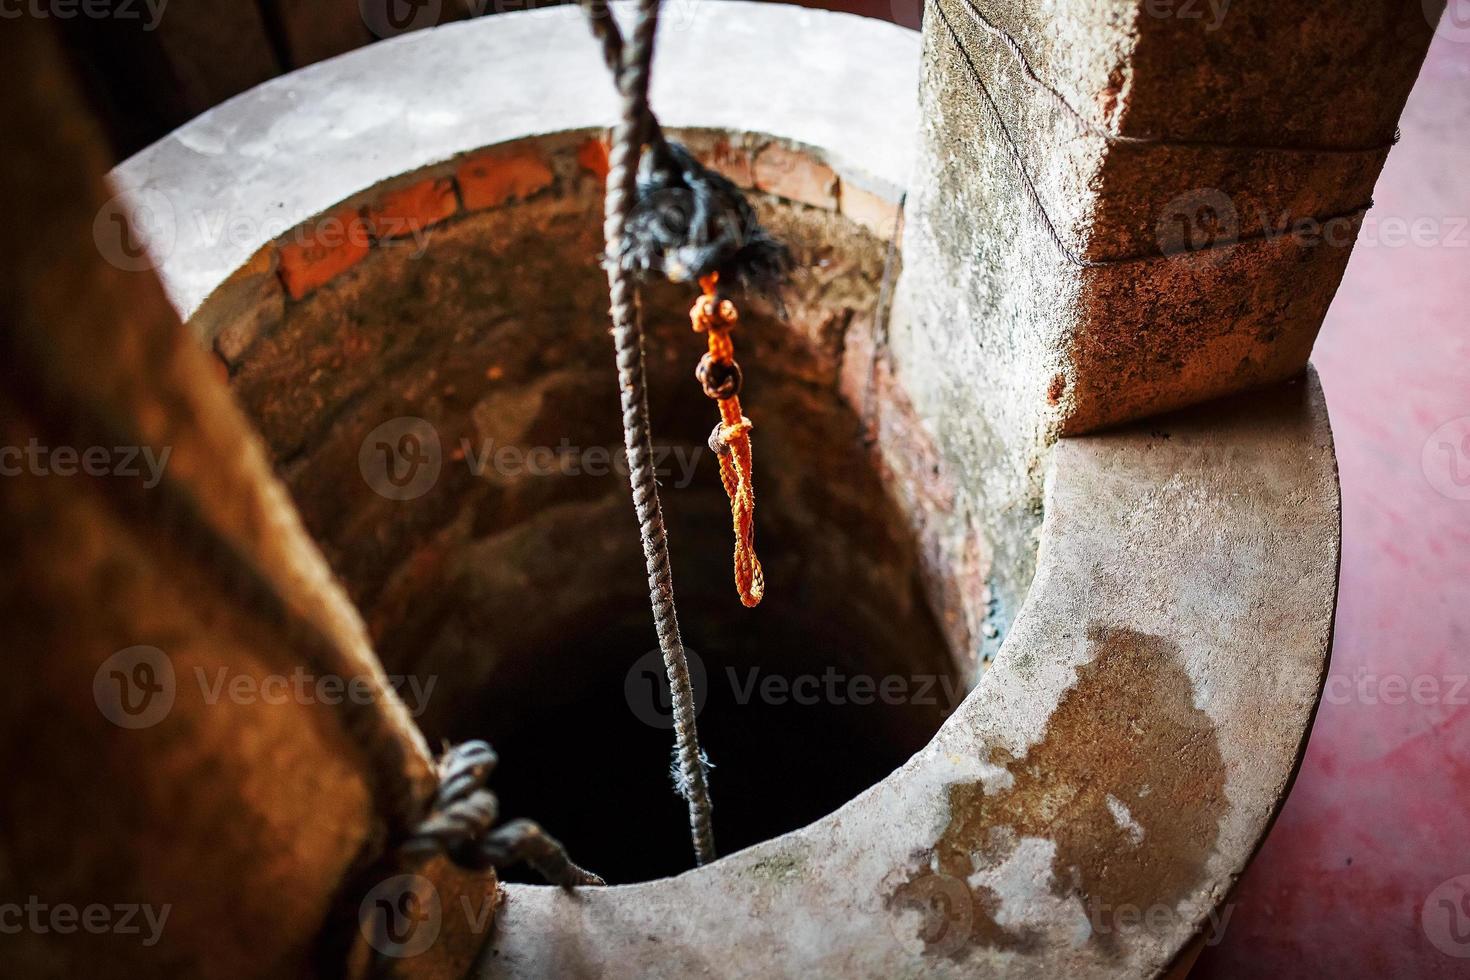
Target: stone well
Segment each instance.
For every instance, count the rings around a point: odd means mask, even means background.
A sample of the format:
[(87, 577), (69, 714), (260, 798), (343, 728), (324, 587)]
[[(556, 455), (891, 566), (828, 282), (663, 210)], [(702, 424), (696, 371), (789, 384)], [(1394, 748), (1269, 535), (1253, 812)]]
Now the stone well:
[[(1225, 902), (1289, 789), (1325, 672), (1336, 584), (1339, 499), (1327, 411), (1305, 357), (1346, 253), (1244, 236), (1181, 255), (1132, 253), (1141, 216), (1174, 206), (1190, 168), (1176, 159), (1147, 193), (1130, 183), (1112, 141), (1083, 132), (1048, 169), (1049, 116), (1010, 155), (1000, 132), (1045, 101), (956, 0), (945, 0), (920, 35), (857, 18), (765, 4), (692, 4), (666, 16), (652, 98), (666, 126), (744, 187), (799, 259), (786, 314), (750, 309), (738, 337), (755, 431), (759, 534), (771, 595), (755, 613), (740, 609), (728, 579), (728, 510), (703, 446), (711, 411), (690, 375), (698, 354), (680, 289), (651, 287), (645, 297), (655, 442), (669, 447), (663, 488), (686, 636), (711, 679), (701, 726), (714, 759), (715, 828), (726, 858), (691, 871), (679, 835), (683, 808), (663, 783), (669, 738), (638, 699), (637, 659), (654, 646), (625, 486), (613, 464), (618, 435), (597, 215), (612, 91), (575, 9), (537, 10), (408, 35), (275, 80), (211, 111), (116, 169), (110, 177), (155, 255), (163, 288), (230, 391), (343, 593), (385, 673), (435, 680), (404, 740), (492, 736), (506, 761), (494, 784), (510, 808), (542, 821), (615, 886), (569, 894), (542, 885), (483, 883), (501, 904), (477, 931), (447, 911), (463, 882), (441, 881), (444, 937), (433, 952), (396, 961), (404, 975), (551, 976), (1154, 976), (1179, 967), (1226, 919)], [(1141, 61), (1135, 90), (1120, 82), (1163, 29), (1123, 0), (1054, 12), (1075, 53), (1033, 52), (1025, 67), (1117, 95), (1113, 126), (1151, 105), (1152, 63)], [(751, 671), (933, 679), (954, 701), (784, 711), (731, 701), (728, 678)], [(351, 847), (299, 918), (329, 931), (332, 907), (353, 907), (365, 858), (383, 837), (354, 809), (324, 808)], [(1320, 171), (1297, 159), (1270, 174), (1272, 192), (1314, 213)], [(980, 63), (1011, 84), (986, 118), (955, 79)], [(1039, 24), (1003, 3), (1003, 34), (1033, 41)], [(1329, 169), (1354, 147), (1298, 132)], [(1229, 32), (1201, 70), (1236, 75)], [(1224, 194), (1247, 194), (1251, 178), (1223, 168)], [(1353, 172), (1370, 184), (1383, 155), (1372, 148)], [(291, 960), (267, 941), (255, 950), (263, 967)], [(180, 961), (206, 955), (182, 937)]]

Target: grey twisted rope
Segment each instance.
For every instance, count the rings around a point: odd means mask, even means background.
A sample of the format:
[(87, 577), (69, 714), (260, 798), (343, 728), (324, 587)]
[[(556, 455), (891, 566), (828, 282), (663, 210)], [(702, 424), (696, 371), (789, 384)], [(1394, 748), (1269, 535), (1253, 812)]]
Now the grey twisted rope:
[(439, 785), (427, 816), (400, 848), (400, 854), (410, 861), (423, 861), (442, 851), (462, 867), (477, 871), (524, 861), (551, 883), (566, 888), (603, 885), (605, 880), (572, 862), (561, 844), (532, 821), (514, 820), (497, 829), (493, 827), (499, 815), (498, 798), (484, 787), (499, 758), (487, 742), (475, 740), (450, 748), (439, 762)]
[(692, 687), (676, 612), (667, 537), (652, 460), (652, 443), (648, 417), (644, 341), (635, 275), (619, 261), (629, 216), (637, 200), (637, 170), (644, 140), (662, 140), (648, 101), (650, 71), (660, 0), (638, 0), (636, 22), (626, 45), (604, 0), (580, 0), (614, 76), (620, 99), (620, 119), (613, 132), (605, 206), (605, 264), (609, 283), (611, 315), (630, 483), (642, 541), (655, 627), (671, 690), (676, 741), (674, 763), (678, 791), (687, 801), (696, 862), (702, 865), (716, 858), (705, 758), (699, 747)]

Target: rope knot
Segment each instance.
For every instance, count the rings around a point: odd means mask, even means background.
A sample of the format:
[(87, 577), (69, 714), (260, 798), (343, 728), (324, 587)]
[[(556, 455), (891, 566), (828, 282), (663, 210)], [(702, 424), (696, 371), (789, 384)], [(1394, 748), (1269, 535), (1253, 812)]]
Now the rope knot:
[(708, 440), (709, 448), (719, 456), (728, 456), (732, 451), (732, 445), (754, 427), (750, 419), (742, 415), (737, 423), (728, 425), (722, 421), (714, 426)]
[(400, 854), (410, 860), (426, 860), (442, 852), (459, 866), (474, 871), (525, 861), (551, 882), (567, 889), (579, 885), (602, 885), (604, 880), (572, 863), (562, 846), (535, 823), (519, 819), (495, 830), (499, 801), (486, 786), (499, 758), (487, 742), (475, 740), (448, 749), (438, 763), (440, 782), (427, 814), (400, 848)]
[(426, 858), (440, 851), (448, 854), (458, 865), (480, 869), (484, 867), (475, 852), (475, 845), (492, 827), (498, 815), (497, 800), (485, 786), (498, 761), (498, 756), (488, 744), (482, 741), (471, 741), (449, 749), (438, 762), (440, 782), (427, 814), (402, 846), (403, 854), (412, 857)]
[(734, 329), (738, 321), (738, 312), (733, 302), (716, 296), (713, 278), (701, 281), (706, 291), (695, 301), (690, 311), (692, 328), (695, 332), (704, 333), (721, 330), (726, 331)]
[(792, 262), (789, 250), (762, 227), (756, 213), (738, 186), (717, 172), (706, 167), (684, 146), (659, 135), (649, 141), (651, 150), (642, 155), (636, 184), (637, 198), (628, 214), (618, 258), (623, 269), (643, 274), (659, 274), (673, 282), (692, 282), (719, 272), (727, 283), (750, 295), (763, 296), (781, 310), (781, 288)]

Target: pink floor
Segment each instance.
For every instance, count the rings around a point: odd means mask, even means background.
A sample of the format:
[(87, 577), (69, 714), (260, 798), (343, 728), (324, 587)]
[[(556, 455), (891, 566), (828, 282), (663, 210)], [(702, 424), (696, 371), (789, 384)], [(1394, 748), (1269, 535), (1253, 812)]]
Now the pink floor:
[(1470, 978), (1470, 754), (1470, 290), (1470, 35), (1461, 41), (1437, 38), (1405, 112), (1402, 135), (1377, 185), (1376, 203), (1313, 353), (1327, 395), (1341, 472), (1344, 528), (1339, 603), (1330, 678), (1297, 783), (1263, 849), (1241, 884), (1224, 940), (1201, 957), (1193, 977)]

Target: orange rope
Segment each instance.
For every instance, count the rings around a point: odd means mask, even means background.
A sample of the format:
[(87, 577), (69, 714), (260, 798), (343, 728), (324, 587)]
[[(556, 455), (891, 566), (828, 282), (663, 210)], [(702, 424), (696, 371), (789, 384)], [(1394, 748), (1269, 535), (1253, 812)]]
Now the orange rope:
[(733, 357), (734, 349), (730, 334), (739, 317), (732, 301), (718, 298), (716, 290), (718, 275), (712, 275), (699, 280), (704, 291), (690, 310), (693, 330), (707, 334), (708, 350), (696, 373), (707, 395), (718, 401), (722, 419), (710, 437), (710, 446), (718, 455), (722, 481), (731, 503), (733, 528), (735, 536), (734, 567), (735, 582), (743, 605), (754, 608), (761, 600), (765, 589), (762, 569), (754, 547), (754, 494), (750, 430), (753, 424), (742, 414), (739, 396), (741, 373)]

